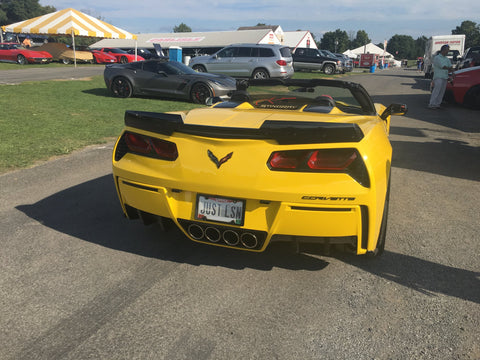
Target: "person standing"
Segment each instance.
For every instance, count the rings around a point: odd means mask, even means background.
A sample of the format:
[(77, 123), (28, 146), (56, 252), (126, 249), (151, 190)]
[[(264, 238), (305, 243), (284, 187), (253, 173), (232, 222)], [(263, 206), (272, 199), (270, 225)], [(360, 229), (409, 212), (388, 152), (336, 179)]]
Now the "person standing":
[(29, 38), (28, 34), (23, 41), (22, 43), (26, 48), (30, 48), (31, 46), (30, 36)]
[(449, 50), (449, 46), (444, 44), (441, 48), (440, 53), (434, 57), (433, 62), (433, 69), (434, 73), (433, 80), (433, 87), (428, 108), (433, 109), (439, 109), (443, 99), (444, 94), (446, 89), (448, 78), (448, 73), (452, 71), (453, 69), (450, 59), (446, 56)]

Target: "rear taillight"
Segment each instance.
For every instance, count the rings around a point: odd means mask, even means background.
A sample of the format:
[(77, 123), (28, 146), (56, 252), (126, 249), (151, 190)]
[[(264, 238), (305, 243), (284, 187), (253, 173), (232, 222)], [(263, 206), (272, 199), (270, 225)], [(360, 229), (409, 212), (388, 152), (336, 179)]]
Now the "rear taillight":
[(178, 153), (177, 149), (176, 144), (171, 142), (147, 136), (129, 132), (124, 132), (123, 139), (129, 151), (135, 153), (139, 154), (172, 161), (178, 157)]
[(288, 63), (284, 60), (277, 60), (276, 63), (281, 66), (286, 66), (287, 64)]
[(369, 178), (366, 167), (360, 155), (356, 149), (348, 148), (344, 149), (330, 149), (308, 150), (300, 150), (278, 151), (271, 154), (267, 164), (269, 168), (274, 171), (309, 172), (335, 172), (346, 173), (352, 177), (362, 185), (366, 187), (370, 186)]
[(301, 164), (305, 162), (306, 158), (309, 154), (309, 152), (287, 151), (281, 151), (272, 153), (268, 162), (269, 166), (272, 170), (283, 169), (297, 169)]
[(357, 151), (350, 149), (336, 149), (334, 150), (318, 150), (313, 152), (309, 158), (307, 163), (309, 168), (315, 170), (338, 170), (340, 171), (345, 169), (352, 164), (352, 163), (357, 157)]
[(124, 138), (129, 150), (140, 153), (144, 154), (148, 154), (151, 153), (151, 146), (150, 142), (148, 138), (144, 136), (132, 133), (125, 133)]

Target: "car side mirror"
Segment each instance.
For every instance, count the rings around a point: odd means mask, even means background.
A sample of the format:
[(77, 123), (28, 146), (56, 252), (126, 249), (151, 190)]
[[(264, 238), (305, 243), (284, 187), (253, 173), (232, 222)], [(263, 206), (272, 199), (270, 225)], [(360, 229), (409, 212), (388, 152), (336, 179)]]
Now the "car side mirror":
[(380, 117), (384, 120), (386, 120), (389, 116), (393, 115), (397, 115), (399, 116), (404, 115), (406, 114), (408, 109), (406, 104), (391, 104), (384, 110)]

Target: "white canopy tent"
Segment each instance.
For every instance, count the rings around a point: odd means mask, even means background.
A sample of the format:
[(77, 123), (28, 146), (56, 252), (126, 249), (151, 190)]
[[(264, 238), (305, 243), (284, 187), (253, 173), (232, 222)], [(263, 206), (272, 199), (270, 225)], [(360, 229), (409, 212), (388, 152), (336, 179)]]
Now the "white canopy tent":
[[(68, 35), (72, 36), (72, 44), (75, 55), (75, 36), (94, 37), (116, 39), (137, 39), (137, 36), (93, 17), (71, 8), (69, 8), (27, 20), (8, 25), (2, 26), (3, 30), (7, 32), (33, 34), (60, 35)], [(76, 65), (76, 57), (75, 59), (75, 67)]]
[(351, 50), (350, 51), (357, 56), (361, 54), (365, 54), (369, 53), (371, 54), (375, 54), (379, 56), (384, 56), (389, 58), (393, 58), (393, 55), (381, 48), (372, 43), (369, 43), (355, 49)]
[(356, 59), (358, 56), (359, 55), (353, 52), (353, 51), (349, 49), (342, 53), (345, 55), (346, 55), (351, 58)]

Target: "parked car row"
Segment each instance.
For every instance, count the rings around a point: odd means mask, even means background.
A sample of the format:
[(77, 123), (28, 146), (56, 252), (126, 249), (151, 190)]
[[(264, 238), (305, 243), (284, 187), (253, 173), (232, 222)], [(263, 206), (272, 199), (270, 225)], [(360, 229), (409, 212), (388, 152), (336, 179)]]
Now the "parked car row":
[(352, 71), (352, 63), (349, 59), (323, 50), (304, 48), (297, 48), (293, 53), (289, 47), (281, 45), (263, 44), (231, 44), (210, 55), (193, 57), (189, 63), (189, 67), (175, 61), (171, 61), (162, 54), (161, 49), (156, 49), (156, 55), (145, 49), (152, 56), (149, 60), (132, 63), (125, 58), (123, 62), (120, 57), (125, 55), (125, 51), (118, 49), (109, 49), (111, 54), (121, 54), (117, 61), (125, 64), (106, 65), (104, 76), (106, 86), (113, 95), (119, 97), (128, 97), (136, 95), (171, 97), (190, 100), (196, 103), (204, 103), (208, 98), (215, 97), (225, 98), (237, 88), (237, 78), (254, 79), (288, 79), (292, 77), (296, 69), (320, 70), (327, 74), (339, 72)]
[(24, 47), (22, 44), (10, 42), (0, 43), (0, 61), (16, 63), (23, 65), (29, 63), (49, 63), (53, 61), (63, 62), (65, 64), (69, 64), (74, 62), (85, 63), (107, 64), (116, 62), (123, 63), (145, 60), (140, 54), (144, 53), (143, 50), (137, 52), (137, 56), (135, 58), (135, 52), (128, 52), (124, 50), (116, 48), (87, 49), (81, 48), (74, 49), (62, 43), (44, 43), (43, 45), (29, 48)]
[(22, 65), (29, 63), (50, 63), (53, 59), (52, 55), (47, 52), (39, 51), (35, 51), (25, 48), (17, 43), (13, 43), (8, 42), (4, 43), (0, 43), (0, 61), (7, 62), (17, 63)]

